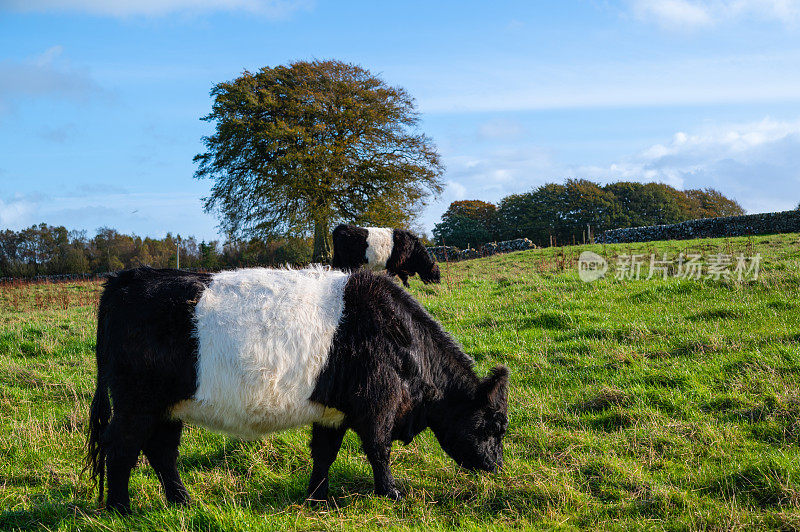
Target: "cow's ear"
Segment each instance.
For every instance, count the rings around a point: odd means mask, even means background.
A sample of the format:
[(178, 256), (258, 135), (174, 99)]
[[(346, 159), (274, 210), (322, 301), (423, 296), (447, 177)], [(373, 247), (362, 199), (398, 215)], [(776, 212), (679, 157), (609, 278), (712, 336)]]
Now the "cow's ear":
[(479, 390), (479, 397), (485, 399), (488, 403), (499, 406), (504, 405), (507, 400), (507, 389), (509, 374), (509, 369), (505, 366), (501, 365), (491, 369), (489, 374), (481, 383)]

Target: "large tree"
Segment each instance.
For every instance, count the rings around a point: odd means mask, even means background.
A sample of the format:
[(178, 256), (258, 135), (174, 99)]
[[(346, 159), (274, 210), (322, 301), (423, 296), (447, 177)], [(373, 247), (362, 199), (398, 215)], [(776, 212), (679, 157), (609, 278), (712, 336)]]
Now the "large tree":
[(442, 217), (442, 221), (433, 228), (434, 243), (451, 245), (461, 248), (469, 246), (478, 246), (486, 242), (497, 239), (497, 209), (494, 204), (478, 200), (462, 200), (452, 202)]
[(566, 186), (561, 184), (550, 183), (541, 186), (527, 193), (513, 194), (502, 199), (498, 208), (498, 215), (502, 239), (512, 239), (524, 237), (529, 238), (539, 245), (549, 245), (551, 235), (556, 237), (559, 242), (563, 241), (562, 234), (568, 230), (565, 222)]
[(688, 214), (684, 213), (682, 205), (686, 202), (682, 192), (662, 183), (616, 182), (603, 186), (604, 190), (612, 194), (616, 199), (616, 205), (609, 224), (609, 228), (636, 227), (676, 223), (688, 219)]
[(443, 168), (433, 142), (418, 130), (419, 119), (412, 99), (403, 88), (389, 86), (383, 79), (356, 65), (329, 60), (325, 61), (298, 61), (287, 66), (267, 67), (255, 73), (246, 71), (235, 80), (216, 85), (210, 92), (214, 99), (212, 112), (202, 119), (215, 123), (215, 133), (202, 139), (207, 150), (194, 158), (199, 165), (195, 177), (215, 180), (210, 196), (205, 199), (205, 210), (218, 212), (224, 232), (238, 238), (314, 235), (313, 262), (325, 262), (330, 258), (330, 226), (338, 221), (371, 224), (406, 226), (416, 217), (429, 195), (441, 193)]

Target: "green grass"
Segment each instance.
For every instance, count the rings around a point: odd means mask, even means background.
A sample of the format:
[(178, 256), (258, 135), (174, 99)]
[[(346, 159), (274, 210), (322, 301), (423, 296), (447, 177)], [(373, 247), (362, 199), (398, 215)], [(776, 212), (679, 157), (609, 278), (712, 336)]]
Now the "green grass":
[[(94, 298), (96, 283), (0, 289), (0, 527), (76, 530), (207, 530), (392, 528), (475, 529), (524, 527), (590, 529), (800, 529), (800, 240), (794, 235), (545, 249), (443, 265), (443, 284), (431, 287), (412, 281), (412, 291), (474, 357), (481, 374), (500, 362), (512, 368), (505, 470), (493, 476), (459, 471), (427, 431), (408, 446), (393, 447), (393, 469), (408, 497), (398, 504), (371, 495), (371, 471), (354, 435), (349, 435), (332, 471), (332, 504), (311, 508), (302, 501), (310, 470), (307, 429), (283, 432), (260, 442), (242, 442), (193, 427), (185, 431), (179, 468), (195, 502), (189, 509), (166, 507), (153, 471), (143, 461), (132, 476), (133, 517), (97, 515), (87, 481), (79, 479), (87, 411), (94, 379)], [(579, 281), (575, 264), (579, 252), (589, 248), (613, 261), (623, 253), (759, 253), (764, 257), (758, 281), (664, 279)]]

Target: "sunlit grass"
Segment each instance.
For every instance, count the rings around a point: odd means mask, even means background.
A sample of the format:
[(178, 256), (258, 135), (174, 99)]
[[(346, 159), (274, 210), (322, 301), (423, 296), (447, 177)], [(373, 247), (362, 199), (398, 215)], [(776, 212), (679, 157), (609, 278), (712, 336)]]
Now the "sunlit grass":
[[(186, 509), (167, 508), (152, 470), (142, 462), (131, 482), (134, 516), (128, 519), (94, 514), (94, 497), (79, 478), (87, 413), (94, 377), (94, 313), (98, 285), (75, 287), (93, 295), (71, 298), (64, 309), (61, 285), (20, 288), (26, 296), (0, 292), (0, 528), (194, 530), (400, 528), (572, 527), (577, 528), (799, 528), (800, 517), (800, 247), (797, 235), (533, 250), (443, 266), (443, 284), (435, 286), (412, 281), (412, 291), (474, 357), (481, 374), (500, 362), (511, 367), (510, 426), (506, 442), (506, 468), (495, 476), (474, 475), (457, 469), (428, 431), (410, 445), (393, 448), (393, 469), (408, 497), (398, 504), (371, 495), (371, 471), (356, 438), (350, 434), (332, 472), (332, 503), (311, 508), (302, 501), (310, 470), (307, 428), (278, 434), (260, 442), (241, 442), (192, 427), (185, 432), (180, 469), (196, 503)], [(576, 266), (578, 254), (590, 248), (613, 262), (619, 254), (762, 253), (761, 278), (748, 282), (674, 279), (580, 282)]]

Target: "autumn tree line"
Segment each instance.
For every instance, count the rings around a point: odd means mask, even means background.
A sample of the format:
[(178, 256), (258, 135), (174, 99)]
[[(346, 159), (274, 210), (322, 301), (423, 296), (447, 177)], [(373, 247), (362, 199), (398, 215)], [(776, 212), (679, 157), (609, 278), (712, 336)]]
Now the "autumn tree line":
[(176, 268), (180, 252), (180, 268), (215, 270), (261, 265), (296, 264), (309, 263), (313, 244), (309, 238), (281, 238), (264, 241), (255, 238), (248, 241), (211, 242), (198, 241), (193, 237), (183, 238), (169, 233), (162, 239), (123, 234), (111, 228), (102, 228), (90, 239), (85, 231), (71, 231), (62, 226), (39, 224), (19, 231), (7, 230), (0, 231), (0, 277), (22, 278), (49, 275), (102, 273), (146, 265), (157, 268)]
[(589, 241), (591, 236), (610, 229), (678, 223), (686, 220), (746, 214), (737, 202), (710, 188), (701, 190), (679, 190), (662, 183), (617, 182), (602, 186), (591, 181), (573, 179), (561, 184), (551, 183), (543, 185), (529, 192), (507, 196), (497, 204), (476, 200), (457, 201), (452, 203), (433, 230), (435, 244), (478, 248), (482, 243), (526, 237), (539, 246), (564, 245)]

